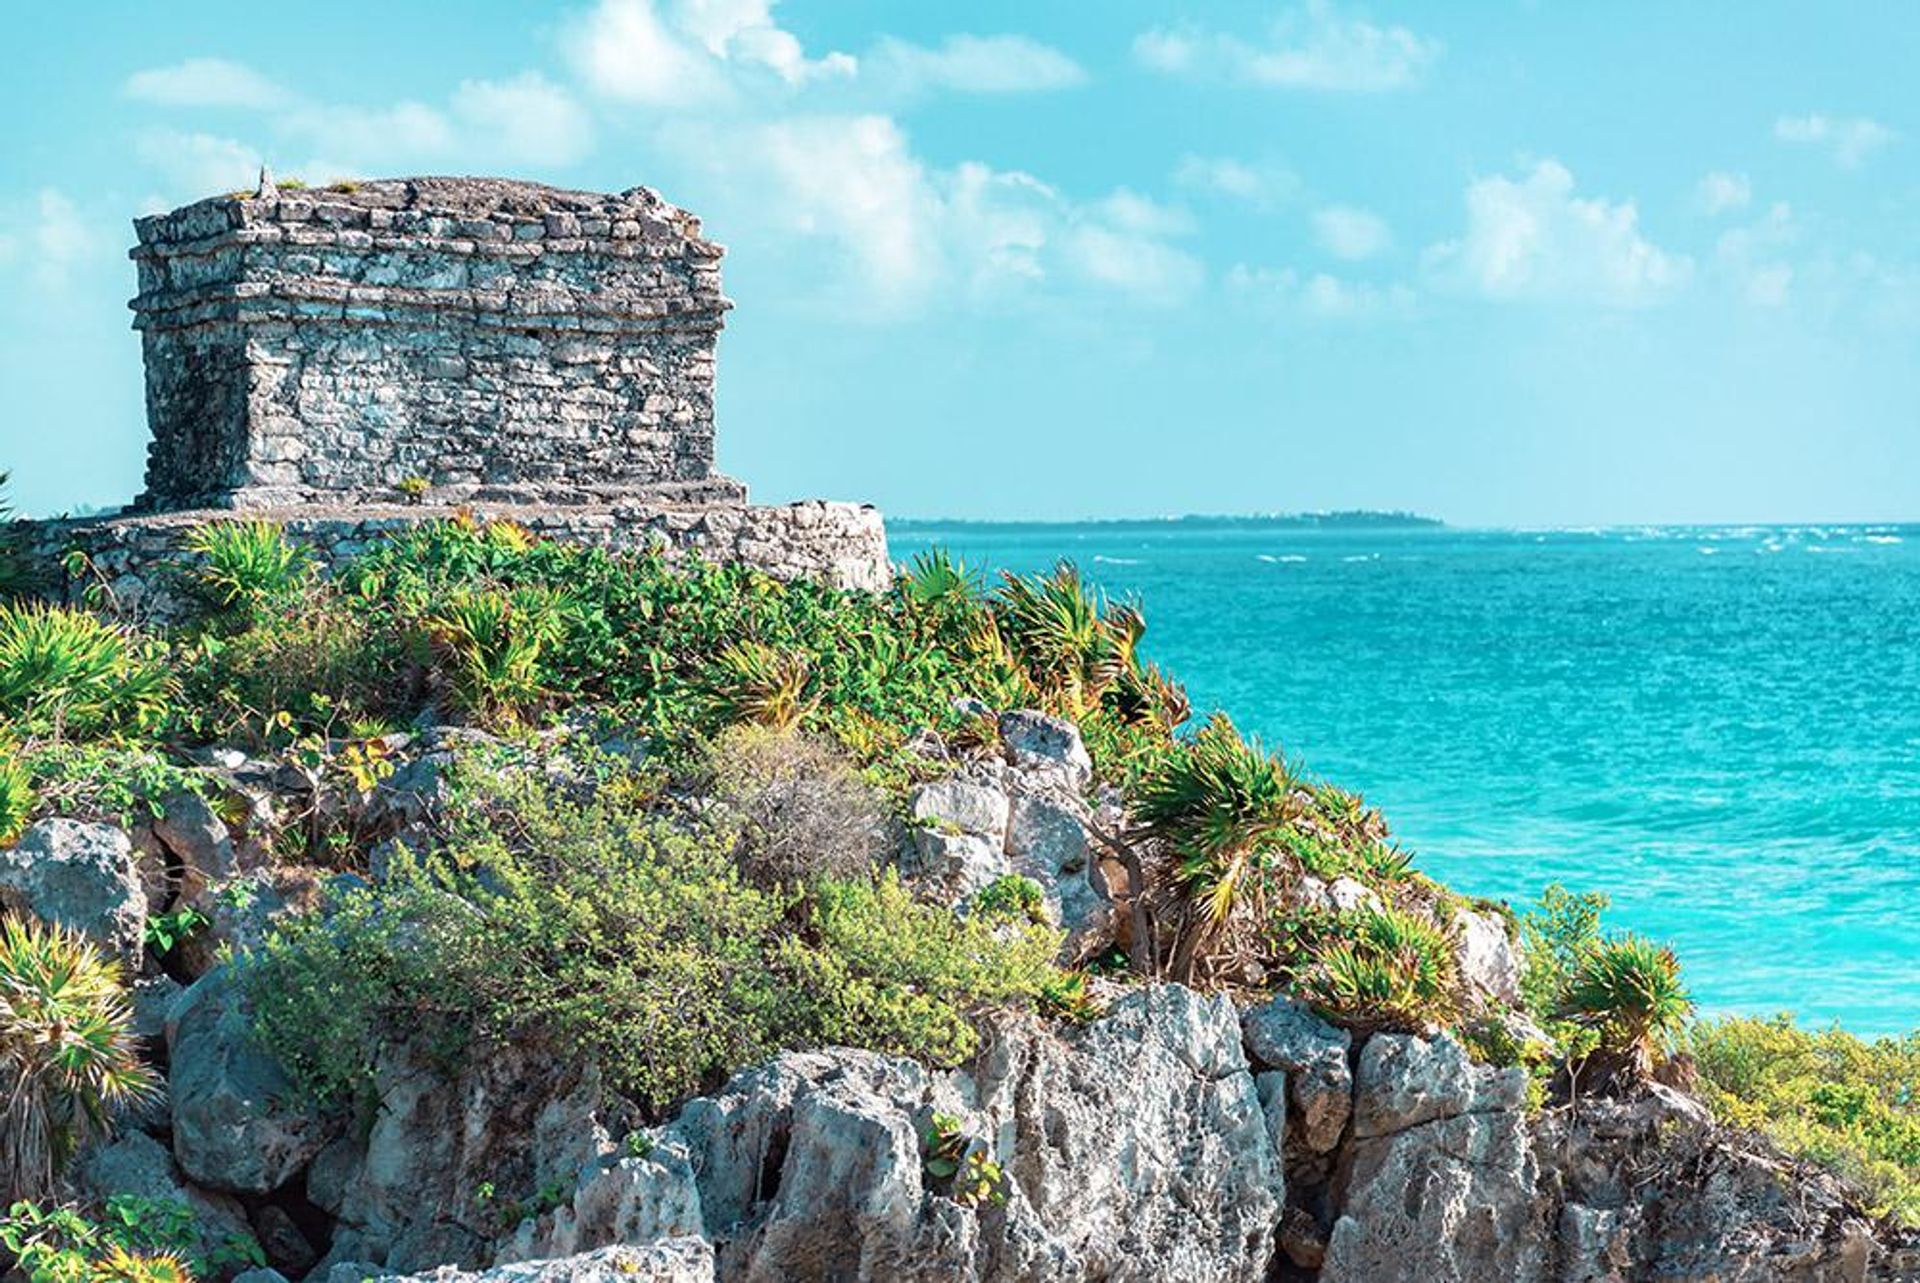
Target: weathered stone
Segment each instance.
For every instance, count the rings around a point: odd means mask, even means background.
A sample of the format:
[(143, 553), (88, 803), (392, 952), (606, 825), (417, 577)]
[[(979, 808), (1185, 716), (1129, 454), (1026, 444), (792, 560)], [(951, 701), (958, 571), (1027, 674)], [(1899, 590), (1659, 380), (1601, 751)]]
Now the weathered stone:
[(618, 1245), (567, 1257), (520, 1262), (472, 1272), (447, 1267), (405, 1277), (418, 1283), (713, 1283), (716, 1277), (713, 1249), (703, 1238), (669, 1238), (641, 1245)]
[(55, 817), (41, 820), (28, 827), (14, 846), (0, 850), (0, 908), (21, 912), (73, 930), (137, 965), (142, 955), (147, 900), (128, 835), (115, 826)]
[(1077, 727), (1070, 721), (1033, 710), (1014, 710), (1000, 715), (999, 731), (1010, 760), (1018, 768), (1053, 776), (1070, 792), (1077, 793), (1085, 789), (1092, 777), (1092, 763)]
[(128, 1131), (116, 1140), (88, 1151), (78, 1166), (83, 1188), (101, 1201), (115, 1195), (127, 1195), (156, 1202), (185, 1204), (193, 1213), (198, 1249), (207, 1254), (254, 1237), (242, 1204), (229, 1195), (195, 1187), (185, 1180), (170, 1153), (160, 1142), (140, 1131)]
[(1352, 1076), (1347, 1059), (1352, 1036), (1320, 1019), (1300, 999), (1280, 995), (1244, 1011), (1242, 1028), (1249, 1057), (1255, 1064), (1284, 1071), (1302, 1145), (1311, 1154), (1327, 1154), (1338, 1144), (1351, 1112)]
[(1013, 872), (1036, 880), (1045, 894), (1050, 913), (1068, 934), (1063, 950), (1066, 960), (1077, 961), (1096, 954), (1113, 942), (1117, 925), (1114, 907), (1095, 863), (1085, 804), (1057, 790), (1033, 791), (1022, 787), (1013, 795), (1005, 848)]
[(253, 1217), (254, 1234), (269, 1262), (274, 1266), (296, 1276), (303, 1276), (315, 1265), (318, 1255), (289, 1213), (276, 1204), (266, 1203), (257, 1208)]
[(1519, 956), (1508, 933), (1506, 922), (1496, 914), (1462, 910), (1455, 915), (1455, 956), (1460, 977), (1471, 996), (1484, 1003), (1488, 1001), (1507, 1006), (1517, 1005), (1521, 1001)]
[(231, 877), (237, 868), (233, 842), (226, 825), (206, 800), (193, 792), (178, 792), (163, 800), (160, 815), (153, 820), (153, 833), (178, 862), (180, 878), (179, 895), (183, 900), (197, 904), (209, 885)]
[(1362, 1140), (1384, 1136), (1434, 1120), (1471, 1112), (1520, 1109), (1525, 1100), (1526, 1072), (1518, 1068), (1499, 1070), (1474, 1065), (1461, 1045), (1445, 1035), (1429, 1040), (1398, 1034), (1379, 1034), (1369, 1039), (1360, 1054), (1353, 1106), (1354, 1137)]
[(280, 1187), (327, 1143), (335, 1125), (300, 1099), (280, 1066), (252, 1037), (250, 1008), (230, 966), (220, 966), (198, 980), (174, 1003), (167, 1026), (174, 1153), (181, 1168), (192, 1180), (211, 1188), (246, 1194), (266, 1194)]
[(985, 837), (997, 844), (1005, 840), (1009, 818), (1010, 801), (1003, 791), (949, 777), (925, 784), (915, 790), (909, 802), (909, 815), (924, 827), (947, 829)]

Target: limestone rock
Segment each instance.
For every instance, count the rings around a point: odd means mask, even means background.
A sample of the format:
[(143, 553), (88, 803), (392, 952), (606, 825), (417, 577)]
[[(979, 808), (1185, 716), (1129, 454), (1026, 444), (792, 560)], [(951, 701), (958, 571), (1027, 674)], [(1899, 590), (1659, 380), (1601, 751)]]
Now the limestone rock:
[(116, 826), (55, 817), (41, 820), (28, 827), (13, 847), (0, 850), (0, 908), (21, 912), (75, 931), (137, 966), (142, 955), (147, 900), (128, 835)]
[(1033, 710), (1015, 710), (1001, 714), (998, 724), (1000, 735), (1010, 761), (1016, 768), (1053, 776), (1071, 793), (1077, 794), (1085, 790), (1092, 778), (1093, 766), (1077, 726), (1070, 721)]
[(92, 1149), (78, 1163), (82, 1187), (100, 1201), (114, 1195), (129, 1195), (158, 1202), (183, 1203), (193, 1210), (200, 1251), (209, 1253), (253, 1235), (243, 1206), (232, 1196), (192, 1186), (183, 1176), (166, 1147), (141, 1131), (130, 1131), (111, 1142)]
[(1462, 910), (1455, 915), (1455, 959), (1460, 976), (1469, 994), (1483, 1002), (1489, 1000), (1500, 1005), (1515, 1006), (1521, 1001), (1519, 955), (1508, 933), (1505, 921), (1496, 914)]
[(206, 800), (195, 793), (182, 791), (167, 797), (152, 825), (155, 838), (172, 854), (179, 867), (179, 898), (205, 910), (203, 899), (207, 888), (232, 876), (237, 868), (234, 844), (226, 825)]
[(617, 1245), (568, 1257), (514, 1263), (473, 1272), (447, 1267), (403, 1277), (418, 1283), (713, 1283), (716, 1277), (713, 1249), (703, 1238), (669, 1238), (641, 1245)]
[(1085, 804), (1058, 792), (1021, 789), (1012, 797), (1005, 849), (1013, 872), (1033, 879), (1043, 888), (1051, 915), (1068, 933), (1063, 952), (1069, 962), (1091, 956), (1112, 943), (1116, 928), (1115, 911), (1096, 863)]
[(198, 980), (174, 1004), (167, 1023), (174, 1153), (181, 1168), (192, 1180), (211, 1188), (245, 1194), (267, 1194), (287, 1182), (330, 1140), (335, 1124), (299, 1098), (280, 1066), (252, 1037), (250, 1010), (231, 967), (222, 965)]
[(912, 852), (904, 867), (909, 879), (924, 888), (924, 893), (947, 902), (958, 902), (1011, 871), (1004, 851), (1010, 804), (1005, 792), (987, 783), (945, 778), (917, 788), (909, 801)]
[(1474, 1067), (1454, 1041), (1383, 1034), (1372, 1037), (1361, 1051), (1355, 1091), (1353, 1144), (1343, 1161), (1344, 1198), (1326, 1247), (1322, 1283), (1401, 1278), (1447, 1283), (1543, 1279), (1553, 1253), (1544, 1233), (1543, 1197), (1523, 1106), (1525, 1071)]
[(1303, 1001), (1280, 995), (1244, 1011), (1241, 1024), (1249, 1057), (1256, 1064), (1284, 1071), (1302, 1145), (1311, 1154), (1327, 1154), (1337, 1145), (1351, 1113), (1352, 1075), (1347, 1061), (1351, 1035), (1319, 1018)]

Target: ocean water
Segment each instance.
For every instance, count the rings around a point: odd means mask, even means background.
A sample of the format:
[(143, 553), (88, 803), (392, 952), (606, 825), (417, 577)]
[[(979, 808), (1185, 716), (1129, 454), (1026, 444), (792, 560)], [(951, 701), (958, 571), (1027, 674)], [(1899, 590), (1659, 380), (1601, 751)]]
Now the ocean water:
[(1610, 922), (1673, 942), (1700, 1007), (1711, 1014), (1786, 1011), (1872, 1036), (1920, 1028), (1920, 526), (1828, 526), (1517, 531), (1337, 531), (1190, 523), (1015, 525), (897, 521), (888, 527), (896, 560), (938, 543), (981, 566), (1033, 571), (1070, 557), (1111, 595), (1137, 599), (1147, 612), (1149, 653), (1186, 682), (1198, 711), (1219, 708), (1315, 773), (1366, 794), (1428, 873), (1469, 892), (1525, 902), (1551, 881), (1611, 895)]

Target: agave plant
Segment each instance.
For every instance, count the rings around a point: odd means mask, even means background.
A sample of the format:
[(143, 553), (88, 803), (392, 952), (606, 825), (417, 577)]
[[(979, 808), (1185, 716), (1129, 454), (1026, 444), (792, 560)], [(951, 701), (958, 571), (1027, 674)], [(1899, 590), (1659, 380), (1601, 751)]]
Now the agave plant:
[(1104, 611), (1100, 596), (1086, 585), (1075, 566), (1063, 560), (1049, 575), (1031, 578), (1006, 573), (992, 604), (998, 629), (1042, 696), (1070, 715), (1080, 716), (1094, 708), (1134, 662), (1133, 647), (1144, 627), (1136, 610), (1123, 606)]
[(139, 1058), (132, 1026), (131, 1008), (117, 968), (95, 946), (63, 928), (15, 918), (0, 918), (0, 1202), (41, 1197), (53, 1192), (57, 1176), (78, 1145), (107, 1128), (116, 1108), (143, 1100), (155, 1090), (156, 1078)]
[(201, 593), (222, 609), (251, 605), (281, 597), (304, 584), (314, 565), (309, 551), (288, 539), (281, 525), (263, 520), (211, 521), (196, 527), (187, 538), (186, 549), (200, 559), (189, 574)]
[(780, 731), (795, 727), (817, 702), (808, 694), (813, 665), (805, 652), (779, 649), (758, 641), (739, 641), (728, 646), (717, 655), (706, 681), (708, 697), (724, 719), (731, 723), (748, 722)]
[(0, 604), (0, 719), (24, 734), (53, 733), (90, 734), (113, 729), (148, 729), (163, 716), (172, 686), (159, 647), (86, 611), (36, 603)]
[(1624, 1059), (1629, 1070), (1642, 1076), (1649, 1074), (1662, 1047), (1682, 1028), (1694, 1005), (1681, 980), (1679, 962), (1672, 949), (1628, 933), (1602, 942), (1583, 959), (1569, 986), (1561, 1015), (1598, 1031), (1603, 1051)]
[(35, 798), (31, 775), (19, 755), (18, 746), (0, 736), (0, 846), (7, 846), (15, 841), (31, 816)]
[(1445, 932), (1427, 918), (1389, 906), (1366, 909), (1349, 919), (1346, 938), (1327, 945), (1306, 978), (1306, 991), (1316, 1003), (1344, 1022), (1365, 1027), (1420, 1030), (1445, 1021), (1451, 1012), (1453, 988), (1452, 948)]
[(452, 592), (424, 625), (450, 681), (456, 701), (469, 712), (485, 720), (513, 722), (542, 696), (541, 660), (546, 647), (559, 637), (562, 627), (558, 606), (550, 594), (525, 589), (510, 593), (495, 588)]

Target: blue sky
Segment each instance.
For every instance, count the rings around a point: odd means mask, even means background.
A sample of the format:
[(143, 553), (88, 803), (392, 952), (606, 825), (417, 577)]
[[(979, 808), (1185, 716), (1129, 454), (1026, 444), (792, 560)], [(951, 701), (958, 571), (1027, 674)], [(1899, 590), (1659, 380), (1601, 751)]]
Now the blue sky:
[(249, 182), (259, 161), (306, 178), (497, 172), (610, 191), (641, 183), (696, 211), (725, 245), (733, 312), (721, 350), (720, 461), (767, 500), (814, 494), (874, 500), (899, 515), (1033, 518), (1364, 506), (1416, 508), (1466, 524), (1920, 519), (1920, 25), (1911, 4), (1475, 4), (853, 3), (814, 0), (606, 0), (280, 5), (201, 0), (26, 7), (8, 17), (14, 55), (0, 103), (0, 461), (29, 511), (119, 502), (137, 491), (145, 438), (138, 343), (128, 327), (130, 217)]

